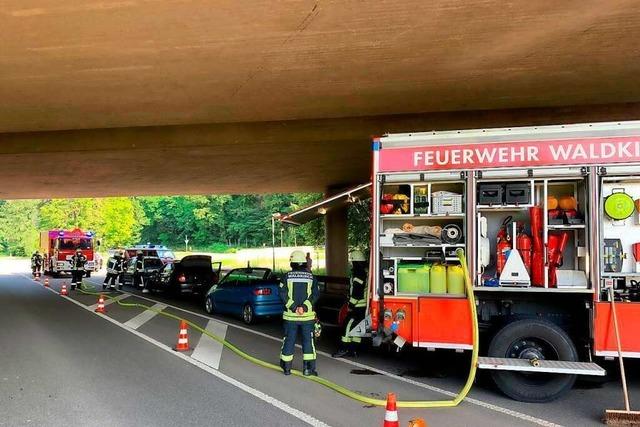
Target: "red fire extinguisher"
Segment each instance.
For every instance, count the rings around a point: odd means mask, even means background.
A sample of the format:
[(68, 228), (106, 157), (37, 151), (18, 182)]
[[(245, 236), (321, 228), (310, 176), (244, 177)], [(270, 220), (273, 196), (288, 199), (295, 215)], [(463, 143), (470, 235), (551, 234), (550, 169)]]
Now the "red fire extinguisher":
[(543, 231), (543, 209), (539, 206), (530, 207), (530, 225), (533, 244), (532, 245), (531, 278), (532, 286), (540, 287), (544, 286), (544, 269), (545, 265), (544, 256), (544, 246), (542, 233)]
[(511, 237), (508, 233), (508, 224), (512, 221), (512, 217), (508, 216), (503, 222), (497, 234), (496, 247), (496, 265), (497, 275), (499, 276), (503, 270), (506, 263), (507, 257), (507, 252), (512, 249)]
[(524, 232), (524, 224), (520, 223), (518, 226), (518, 234), (516, 240), (516, 246), (524, 264), (527, 271), (530, 273), (531, 266), (532, 248), (532, 241), (529, 235)]
[(548, 237), (548, 249), (549, 279), (549, 287), (557, 287), (557, 270), (562, 264), (562, 258), (564, 250), (565, 250), (569, 240), (569, 233), (565, 231), (560, 233), (550, 233)]

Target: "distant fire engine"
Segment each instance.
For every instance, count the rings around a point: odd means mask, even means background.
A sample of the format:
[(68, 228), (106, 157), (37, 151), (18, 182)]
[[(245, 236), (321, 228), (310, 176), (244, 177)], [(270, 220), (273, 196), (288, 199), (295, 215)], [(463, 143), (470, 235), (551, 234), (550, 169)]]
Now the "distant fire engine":
[(71, 272), (71, 265), (70, 261), (77, 249), (80, 249), (87, 259), (85, 266), (87, 278), (92, 272), (97, 271), (98, 266), (95, 260), (94, 242), (95, 238), (94, 233), (90, 231), (85, 231), (78, 228), (72, 230), (53, 230), (41, 232), (40, 241), (40, 249), (43, 254), (44, 260), (44, 273), (56, 276), (62, 273)]

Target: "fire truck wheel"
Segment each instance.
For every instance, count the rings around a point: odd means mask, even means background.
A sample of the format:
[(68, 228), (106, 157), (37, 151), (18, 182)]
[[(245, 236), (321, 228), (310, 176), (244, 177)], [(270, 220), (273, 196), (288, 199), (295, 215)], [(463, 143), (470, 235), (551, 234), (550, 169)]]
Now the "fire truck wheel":
[[(571, 339), (564, 330), (550, 322), (536, 319), (526, 319), (509, 323), (494, 336), (488, 350), (489, 357), (549, 360), (578, 361), (578, 355), (575, 347)], [(500, 371), (494, 370), (492, 376), (495, 383), (504, 394), (518, 401), (537, 403), (549, 402), (558, 398), (570, 390), (576, 381), (576, 375), (560, 374), (541, 374)]]

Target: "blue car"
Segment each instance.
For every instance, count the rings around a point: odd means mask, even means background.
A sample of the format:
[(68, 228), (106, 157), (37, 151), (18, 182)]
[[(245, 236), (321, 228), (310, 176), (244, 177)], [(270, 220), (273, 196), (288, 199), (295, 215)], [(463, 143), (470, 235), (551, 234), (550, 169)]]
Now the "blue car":
[(215, 285), (208, 292), (205, 299), (205, 309), (208, 314), (223, 313), (241, 317), (246, 324), (254, 323), (257, 318), (273, 316), (279, 316), (283, 313), (284, 307), (279, 295), (279, 281), (268, 268), (238, 268), (230, 271)]

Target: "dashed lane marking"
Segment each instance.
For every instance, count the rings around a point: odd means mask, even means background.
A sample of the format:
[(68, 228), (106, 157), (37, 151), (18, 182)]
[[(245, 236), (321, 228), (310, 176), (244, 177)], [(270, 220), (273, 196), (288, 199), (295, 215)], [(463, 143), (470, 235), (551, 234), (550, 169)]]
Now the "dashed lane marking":
[[(157, 311), (146, 310), (141, 313), (126, 322), (125, 321), (125, 325), (135, 330), (136, 330), (146, 323), (152, 319), (157, 315)], [(161, 303), (157, 303), (151, 307), (155, 310), (161, 311), (167, 308), (167, 305)]]
[[(343, 358), (332, 358), (330, 354), (322, 351), (317, 351), (317, 354), (363, 369), (369, 370), (388, 377), (405, 383), (450, 397), (456, 397), (457, 393), (424, 383), (397, 375), (384, 370)], [(491, 411), (503, 414), (525, 421), (545, 427), (560, 427), (561, 425), (556, 423), (506, 408), (474, 398), (467, 397), (464, 401)], [(216, 321), (231, 327), (251, 333), (274, 341), (281, 342), (281, 338), (276, 337), (238, 325), (211, 318), (211, 317), (176, 306), (167, 303), (168, 307), (206, 319)], [(125, 291), (120, 292), (146, 300), (157, 304), (156, 300), (143, 296), (135, 294), (131, 294)], [(296, 346), (300, 349), (300, 344)]]
[[(133, 334), (159, 348), (187, 362), (228, 383), (263, 401), (295, 417), (309, 425), (316, 427), (329, 427), (329, 425), (304, 412), (292, 407), (285, 403), (265, 393), (235, 379), (201, 362), (181, 353), (173, 351), (171, 348), (152, 338), (113, 319), (101, 313), (97, 313), (84, 304), (67, 296), (61, 296), (61, 297), (90, 312)], [(60, 295), (56, 290), (49, 288), (43, 288), (57, 295)], [(133, 294), (126, 293), (128, 296)]]
[[(206, 339), (202, 335), (191, 356), (191, 357), (204, 363), (218, 370), (223, 352), (223, 345), (217, 341), (210, 339)], [(206, 330), (214, 335), (226, 340), (227, 325), (221, 323), (216, 320), (209, 320), (206, 327)]]

